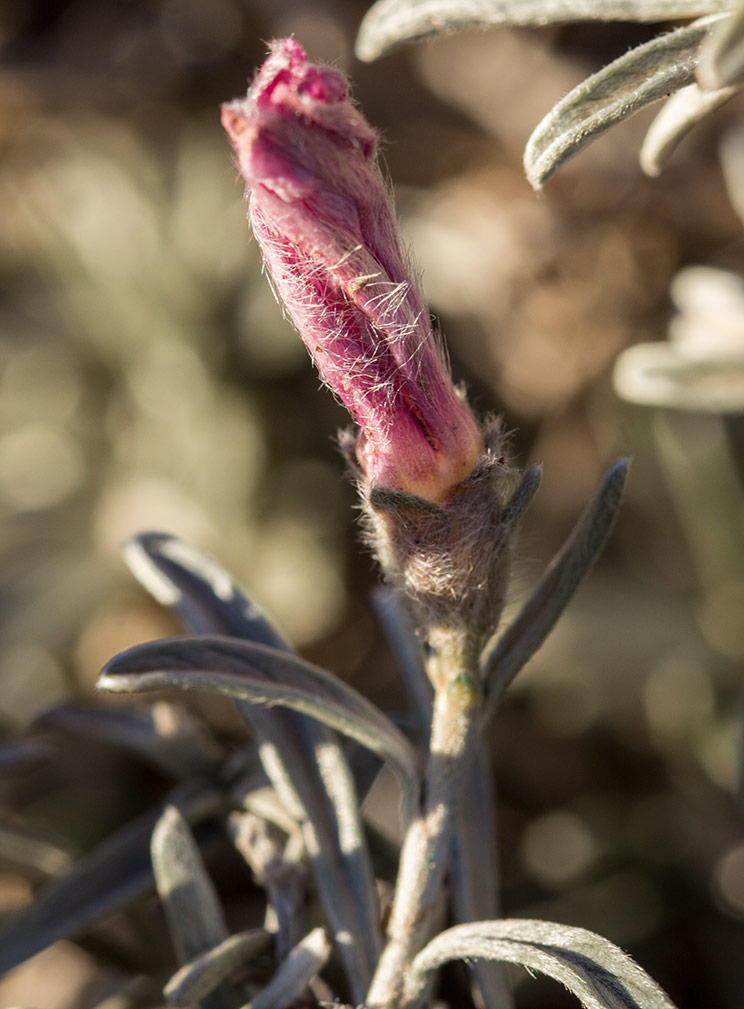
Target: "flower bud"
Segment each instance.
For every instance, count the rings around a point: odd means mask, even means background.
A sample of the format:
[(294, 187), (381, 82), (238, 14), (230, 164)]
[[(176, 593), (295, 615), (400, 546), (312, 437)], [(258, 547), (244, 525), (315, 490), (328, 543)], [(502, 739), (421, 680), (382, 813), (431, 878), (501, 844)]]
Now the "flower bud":
[(483, 450), (483, 438), (473, 416), (453, 385), (445, 360), (402, 252), (389, 193), (377, 163), (376, 135), (349, 97), (345, 77), (334, 68), (310, 64), (299, 42), (288, 39), (276, 42), (245, 97), (223, 105), (222, 122), (231, 139), (250, 198), (249, 216), (274, 287), (324, 379), (359, 425), (352, 449), (365, 486), (391, 489), (439, 503), (473, 471)]

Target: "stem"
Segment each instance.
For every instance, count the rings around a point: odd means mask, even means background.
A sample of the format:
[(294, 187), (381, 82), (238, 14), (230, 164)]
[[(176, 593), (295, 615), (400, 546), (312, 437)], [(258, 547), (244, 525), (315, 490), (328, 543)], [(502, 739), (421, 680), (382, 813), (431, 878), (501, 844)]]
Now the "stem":
[(397, 881), (388, 926), (388, 942), (381, 956), (365, 1003), (366, 1009), (397, 1009), (402, 992), (404, 971), (428, 938), (434, 908), (440, 894), (449, 859), (454, 821), (453, 812), (464, 787), (467, 770), (479, 736), (480, 691), (473, 649), (451, 632), (442, 632), (438, 648), (434, 631), (429, 642), (434, 646), (427, 670), (435, 688), (429, 756), (422, 813), (411, 823), (403, 841)]

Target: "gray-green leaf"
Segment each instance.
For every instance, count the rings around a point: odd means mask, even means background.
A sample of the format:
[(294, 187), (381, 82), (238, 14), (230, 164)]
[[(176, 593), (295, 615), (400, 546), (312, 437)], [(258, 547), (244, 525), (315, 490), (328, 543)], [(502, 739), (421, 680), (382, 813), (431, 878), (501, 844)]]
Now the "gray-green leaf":
[(712, 91), (702, 91), (697, 84), (693, 83), (677, 92), (668, 99), (649, 127), (640, 154), (640, 163), (644, 172), (651, 177), (658, 176), (662, 168), (679, 143), (690, 130), (708, 115), (729, 100), (737, 92), (736, 88), (728, 87)]
[(412, 803), (417, 793), (418, 774), (415, 753), (406, 739), (382, 713), (364, 697), (329, 673), (298, 658), (261, 645), (229, 638), (203, 636), (195, 638), (168, 639), (136, 646), (114, 657), (103, 669), (97, 685), (100, 689), (115, 692), (132, 692), (170, 688), (207, 690), (263, 704), (278, 704), (313, 717), (359, 742), (389, 762), (398, 775), (407, 798)]
[(187, 822), (175, 807), (168, 805), (158, 821), (152, 834), (151, 853), (157, 889), (162, 901), (180, 960), (184, 963), (218, 945), (229, 935), (219, 901)]
[(594, 499), (587, 508), (564, 545), (551, 563), (517, 616), (481, 662), (490, 716), (498, 699), (517, 673), (542, 644), (573, 595), (581, 581), (599, 555), (611, 530), (620, 505), (629, 467), (629, 460), (620, 460), (611, 467)]
[(269, 983), (244, 1009), (286, 1009), (296, 1001), (305, 991), (308, 985), (323, 967), (330, 953), (330, 944), (324, 929), (316, 928), (305, 937), (292, 951)]
[(695, 17), (726, 9), (731, 4), (726, 0), (479, 0), (478, 0), (379, 0), (367, 13), (360, 27), (356, 47), (358, 58), (369, 62), (407, 42), (461, 30), (505, 25), (520, 26), (534, 26), (581, 21), (625, 21), (652, 22)]
[(524, 165), (528, 180), (536, 190), (564, 163), (604, 131), (651, 103), (667, 96), (694, 81), (698, 48), (718, 14), (663, 35), (630, 51), (584, 81), (558, 102), (532, 133), (525, 148)]
[(164, 987), (163, 992), (170, 1004), (180, 1007), (191, 1006), (211, 993), (218, 985), (229, 977), (237, 967), (248, 962), (267, 947), (271, 940), (270, 934), (261, 928), (233, 934), (216, 946), (190, 961), (174, 974)]
[(715, 25), (700, 48), (697, 78), (702, 88), (706, 90), (715, 90), (740, 83), (744, 77), (744, 4), (739, 3), (732, 14)]
[(449, 960), (484, 958), (520, 964), (530, 971), (539, 971), (564, 984), (587, 1009), (674, 1009), (673, 1003), (658, 985), (625, 953), (607, 940), (584, 929), (535, 920), (505, 919), (456, 926), (438, 935), (415, 958), (407, 976), (406, 1006), (413, 1007), (425, 989), (428, 975)]
[[(379, 918), (373, 877), (351, 773), (336, 733), (324, 723), (297, 711), (262, 706), (237, 698), (237, 706), (255, 736), (261, 761), (280, 799), (300, 825), (319, 892), (355, 995), (361, 998), (370, 979), (379, 951)], [(145, 533), (129, 543), (124, 554), (133, 573), (156, 598), (175, 609), (189, 629), (199, 634), (223, 634), (269, 647), (278, 656), (292, 651), (285, 639), (217, 561), (189, 543), (161, 533)], [(277, 940), (282, 947), (288, 936), (281, 933)]]
[[(148, 813), (131, 822), (78, 861), (67, 874), (46, 884), (36, 895), (32, 903), (15, 915), (0, 932), (0, 973), (4, 973), (61, 938), (72, 937), (153, 887), (153, 876), (149, 853), (149, 842), (153, 827), (162, 810), (158, 809), (157, 814)], [(224, 798), (217, 791), (200, 786), (198, 790), (189, 785), (172, 792), (170, 801), (177, 804), (194, 822), (213, 814), (224, 804)]]

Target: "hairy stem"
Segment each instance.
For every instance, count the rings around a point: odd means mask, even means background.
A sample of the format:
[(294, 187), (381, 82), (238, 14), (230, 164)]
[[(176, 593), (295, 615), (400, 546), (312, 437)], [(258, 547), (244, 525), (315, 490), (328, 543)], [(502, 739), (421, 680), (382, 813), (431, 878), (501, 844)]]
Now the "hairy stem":
[(432, 652), (427, 669), (435, 689), (429, 757), (422, 811), (410, 825), (403, 842), (396, 887), (387, 930), (388, 942), (382, 954), (365, 1003), (367, 1009), (396, 1009), (400, 1004), (404, 974), (413, 957), (428, 939), (433, 915), (448, 865), (454, 820), (453, 811), (463, 790), (471, 756), (478, 742), (480, 692), (473, 650), (447, 631), (437, 637), (431, 635)]

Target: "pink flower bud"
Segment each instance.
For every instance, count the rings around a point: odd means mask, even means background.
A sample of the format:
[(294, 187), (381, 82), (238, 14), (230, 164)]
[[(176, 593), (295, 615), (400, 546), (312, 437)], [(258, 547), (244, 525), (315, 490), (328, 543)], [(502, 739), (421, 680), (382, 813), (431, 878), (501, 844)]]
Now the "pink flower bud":
[(244, 98), (222, 105), (222, 122), (231, 139), (250, 197), (249, 216), (273, 284), (323, 377), (359, 425), (354, 451), (366, 485), (402, 491), (440, 503), (473, 470), (483, 447), (483, 438), (467, 406), (457, 394), (424, 305), (408, 270), (400, 244), (390, 197), (376, 160), (377, 136), (350, 99), (344, 76), (333, 68), (310, 64), (302, 47), (293, 38), (272, 43), (270, 54)]

